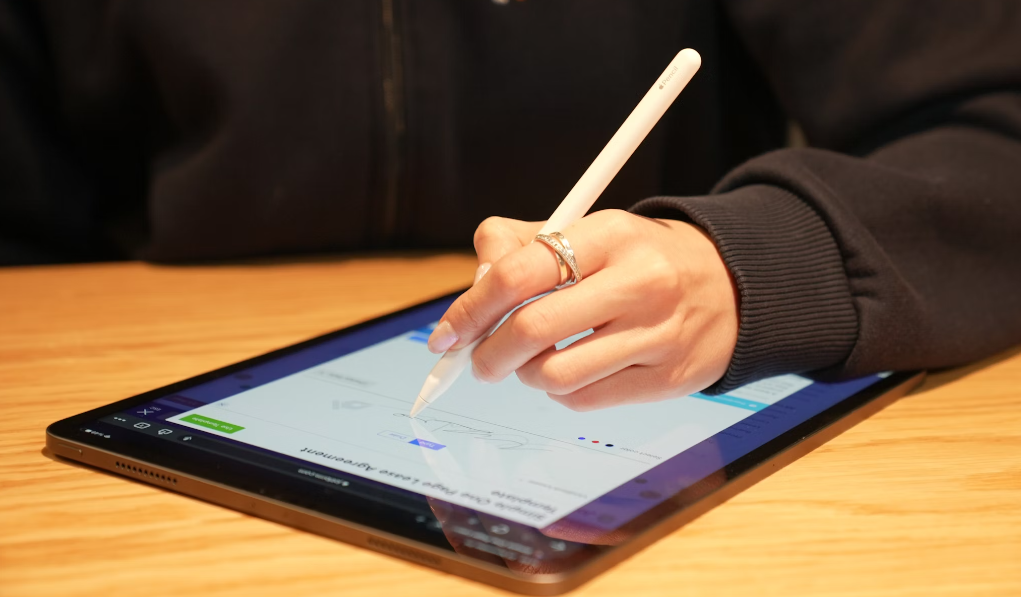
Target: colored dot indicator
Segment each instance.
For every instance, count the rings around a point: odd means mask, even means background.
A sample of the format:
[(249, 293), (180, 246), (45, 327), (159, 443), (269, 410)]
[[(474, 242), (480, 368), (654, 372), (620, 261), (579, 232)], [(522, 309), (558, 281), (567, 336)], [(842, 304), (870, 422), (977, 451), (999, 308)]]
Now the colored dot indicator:
[[(598, 440), (589, 440), (594, 444), (598, 444), (601, 442)], [(602, 444), (606, 447), (612, 447), (615, 445), (611, 444), (607, 443), (608, 444)], [(578, 437), (578, 440), (586, 440), (586, 437)]]

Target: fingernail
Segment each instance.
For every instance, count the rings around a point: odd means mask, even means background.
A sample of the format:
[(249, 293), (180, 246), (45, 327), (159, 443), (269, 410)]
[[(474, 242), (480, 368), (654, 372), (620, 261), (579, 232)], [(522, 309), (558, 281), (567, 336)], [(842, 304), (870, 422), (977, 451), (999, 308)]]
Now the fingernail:
[(491, 266), (491, 263), (483, 263), (478, 267), (474, 278), (473, 285), (477, 284), (482, 278), (489, 270)]
[(446, 321), (441, 321), (433, 331), (429, 338), (427, 346), (430, 351), (434, 353), (441, 353), (446, 351), (458, 341), (459, 337), (450, 324)]

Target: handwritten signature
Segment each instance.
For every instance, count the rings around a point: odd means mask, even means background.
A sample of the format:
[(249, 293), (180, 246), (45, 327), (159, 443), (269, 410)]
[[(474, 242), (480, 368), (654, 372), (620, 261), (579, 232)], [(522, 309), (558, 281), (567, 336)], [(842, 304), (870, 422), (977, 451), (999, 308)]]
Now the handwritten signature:
[(526, 437), (521, 435), (501, 433), (489, 430), (471, 427), (452, 421), (421, 415), (413, 417), (405, 413), (394, 413), (393, 416), (411, 419), (423, 424), (430, 432), (434, 432), (466, 435), (473, 438), (493, 443), (497, 449), (505, 450), (534, 451), (548, 452), (566, 450), (563, 446), (552, 445), (544, 442), (535, 442)]

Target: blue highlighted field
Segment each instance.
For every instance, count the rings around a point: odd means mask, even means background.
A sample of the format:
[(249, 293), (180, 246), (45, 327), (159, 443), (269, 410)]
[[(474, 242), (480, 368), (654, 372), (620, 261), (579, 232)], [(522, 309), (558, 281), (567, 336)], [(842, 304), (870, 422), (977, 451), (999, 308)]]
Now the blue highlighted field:
[(770, 405), (728, 395), (708, 395), (700, 393), (691, 394), (692, 397), (722, 404), (751, 411), (761, 411)]
[(407, 339), (415, 342), (424, 343), (428, 343), (428, 338), (431, 334), (434, 328), (433, 324), (429, 324), (411, 332)]
[(421, 439), (415, 439), (407, 443), (434, 450), (439, 450), (447, 446), (444, 445)]

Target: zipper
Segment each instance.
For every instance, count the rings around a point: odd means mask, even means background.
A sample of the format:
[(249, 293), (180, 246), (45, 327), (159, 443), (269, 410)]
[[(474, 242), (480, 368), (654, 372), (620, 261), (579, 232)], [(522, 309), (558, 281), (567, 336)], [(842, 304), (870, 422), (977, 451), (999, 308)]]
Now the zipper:
[(384, 129), (382, 241), (385, 245), (389, 245), (397, 239), (400, 192), (403, 166), (403, 149), (405, 130), (405, 100), (404, 95), (401, 38), (397, 24), (397, 15), (395, 11), (395, 0), (381, 0), (381, 50), (382, 90), (384, 109)]

